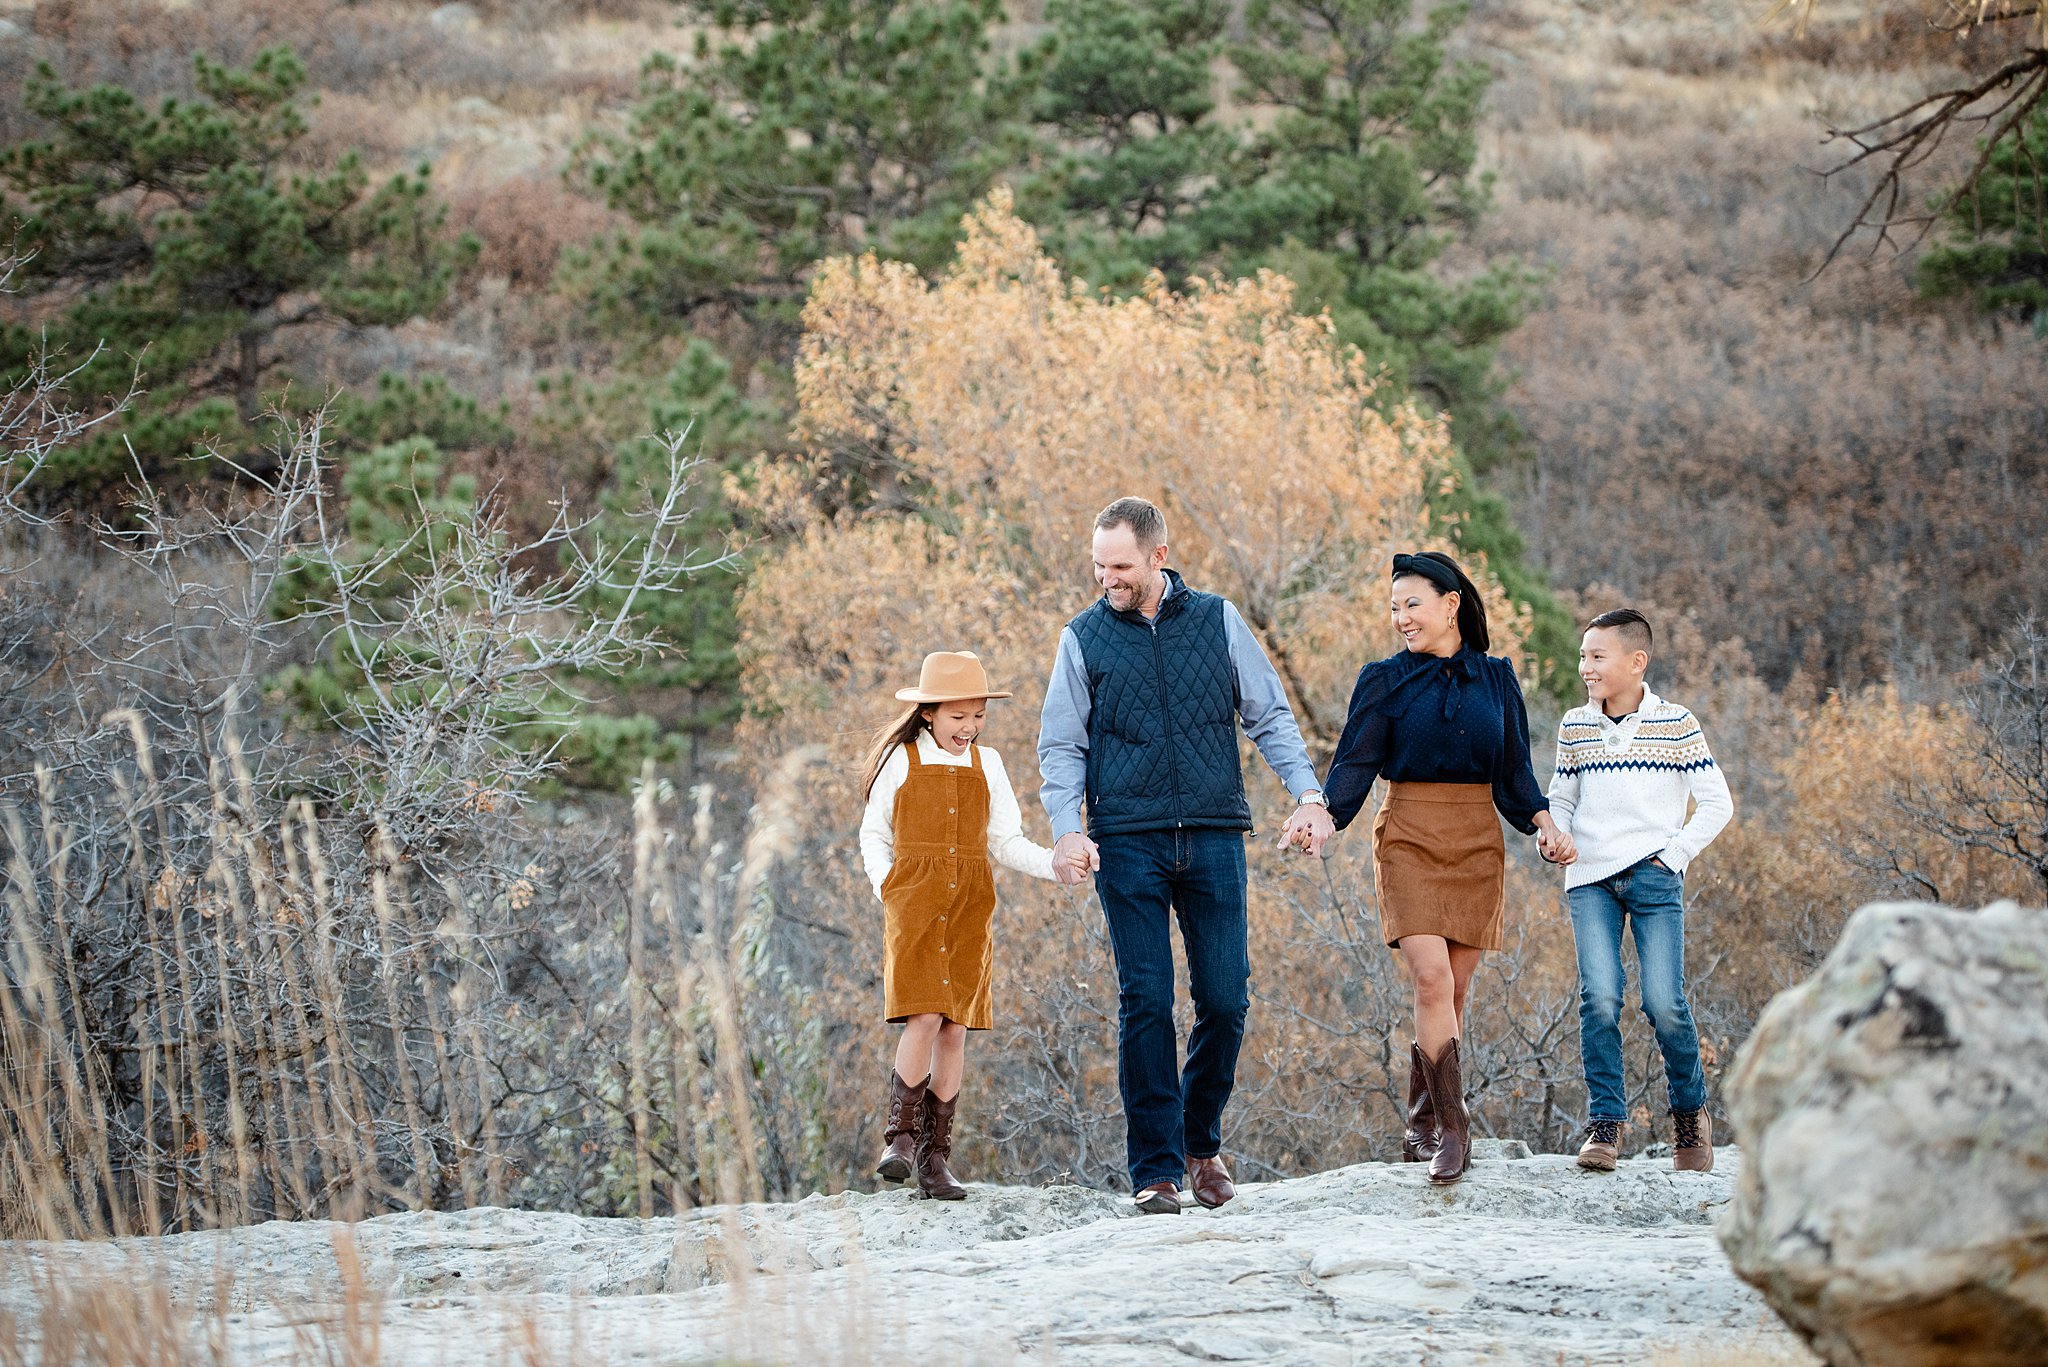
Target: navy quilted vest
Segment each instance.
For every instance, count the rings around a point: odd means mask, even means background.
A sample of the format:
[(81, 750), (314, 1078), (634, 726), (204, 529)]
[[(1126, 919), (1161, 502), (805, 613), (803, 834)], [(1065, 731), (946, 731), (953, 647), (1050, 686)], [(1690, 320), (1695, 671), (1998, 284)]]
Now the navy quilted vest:
[(1242, 780), (1238, 734), (1238, 698), (1221, 597), (1187, 589), (1171, 570), (1173, 588), (1153, 622), (1137, 611), (1117, 612), (1102, 598), (1070, 622), (1081, 649), (1091, 692), (1086, 792), (1091, 837), (1183, 827), (1250, 831), (1252, 822)]

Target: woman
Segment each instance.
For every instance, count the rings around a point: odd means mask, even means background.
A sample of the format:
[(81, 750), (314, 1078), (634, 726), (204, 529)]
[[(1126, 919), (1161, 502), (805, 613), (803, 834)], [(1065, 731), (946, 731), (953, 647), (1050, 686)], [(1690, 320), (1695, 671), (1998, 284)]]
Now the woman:
[(1545, 859), (1569, 861), (1571, 840), (1554, 822), (1531, 767), (1526, 709), (1510, 663), (1484, 654), (1490, 643), (1483, 601), (1472, 582), (1448, 555), (1428, 552), (1395, 556), (1392, 566), (1392, 619), (1406, 649), (1361, 670), (1325, 789), (1331, 816), (1340, 832), (1359, 814), (1377, 777), (1390, 783), (1372, 833), (1384, 941), (1398, 952), (1413, 987), (1415, 1026), (1403, 1160), (1428, 1161), (1431, 1183), (1457, 1182), (1469, 1165), (1469, 1128), (1460, 1079), (1459, 1036), (1470, 983), (1485, 951), (1502, 945), (1505, 849), (1495, 810), (1523, 834), (1536, 834)]

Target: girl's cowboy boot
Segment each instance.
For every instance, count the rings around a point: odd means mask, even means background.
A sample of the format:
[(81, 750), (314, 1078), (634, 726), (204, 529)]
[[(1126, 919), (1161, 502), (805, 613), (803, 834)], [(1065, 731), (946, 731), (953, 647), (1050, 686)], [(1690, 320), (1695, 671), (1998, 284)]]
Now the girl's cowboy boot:
[(1428, 1161), (1433, 1158), (1438, 1148), (1437, 1126), (1434, 1103), (1431, 1098), (1426, 1061), (1418, 1043), (1411, 1043), (1411, 1069), (1408, 1092), (1406, 1128), (1402, 1150), (1402, 1162)]
[(918, 1184), (921, 1197), (942, 1200), (963, 1200), (967, 1191), (950, 1172), (947, 1161), (950, 1155), (952, 1124), (959, 1095), (943, 1101), (927, 1090), (920, 1112), (922, 1118), (917, 1139), (916, 1162)]
[(1429, 1162), (1428, 1177), (1433, 1184), (1446, 1184), (1458, 1181), (1469, 1166), (1469, 1118), (1464, 1102), (1460, 1072), (1459, 1041), (1454, 1038), (1447, 1042), (1435, 1060), (1428, 1063), (1428, 1087), (1435, 1105), (1439, 1142), (1438, 1150)]
[(884, 1139), (886, 1147), (876, 1167), (878, 1176), (893, 1182), (905, 1182), (914, 1170), (916, 1140), (920, 1114), (930, 1078), (915, 1084), (905, 1083), (892, 1067), (891, 1088)]

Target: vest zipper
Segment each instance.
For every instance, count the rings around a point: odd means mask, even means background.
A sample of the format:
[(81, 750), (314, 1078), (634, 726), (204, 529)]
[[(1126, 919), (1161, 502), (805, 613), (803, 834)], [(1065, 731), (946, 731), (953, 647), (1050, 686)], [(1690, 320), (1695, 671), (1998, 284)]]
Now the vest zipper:
[[(1167, 750), (1175, 797), (1177, 806), (1184, 806), (1184, 796), (1172, 732), (1169, 705), (1170, 689), (1166, 678), (1164, 657), (1156, 617), (1147, 620), (1153, 643), (1161, 712), (1163, 721), (1162, 738)], [(1174, 823), (1175, 830), (1183, 828), (1184, 821), (1177, 816)]]

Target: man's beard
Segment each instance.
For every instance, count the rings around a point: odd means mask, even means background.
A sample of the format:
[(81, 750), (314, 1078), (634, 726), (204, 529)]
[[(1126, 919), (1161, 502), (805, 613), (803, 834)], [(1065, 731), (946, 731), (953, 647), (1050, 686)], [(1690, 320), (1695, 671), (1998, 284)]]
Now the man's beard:
[(1129, 611), (1139, 609), (1145, 600), (1150, 589), (1156, 586), (1156, 581), (1152, 584), (1133, 585), (1124, 589), (1106, 589), (1112, 607), (1119, 611)]

